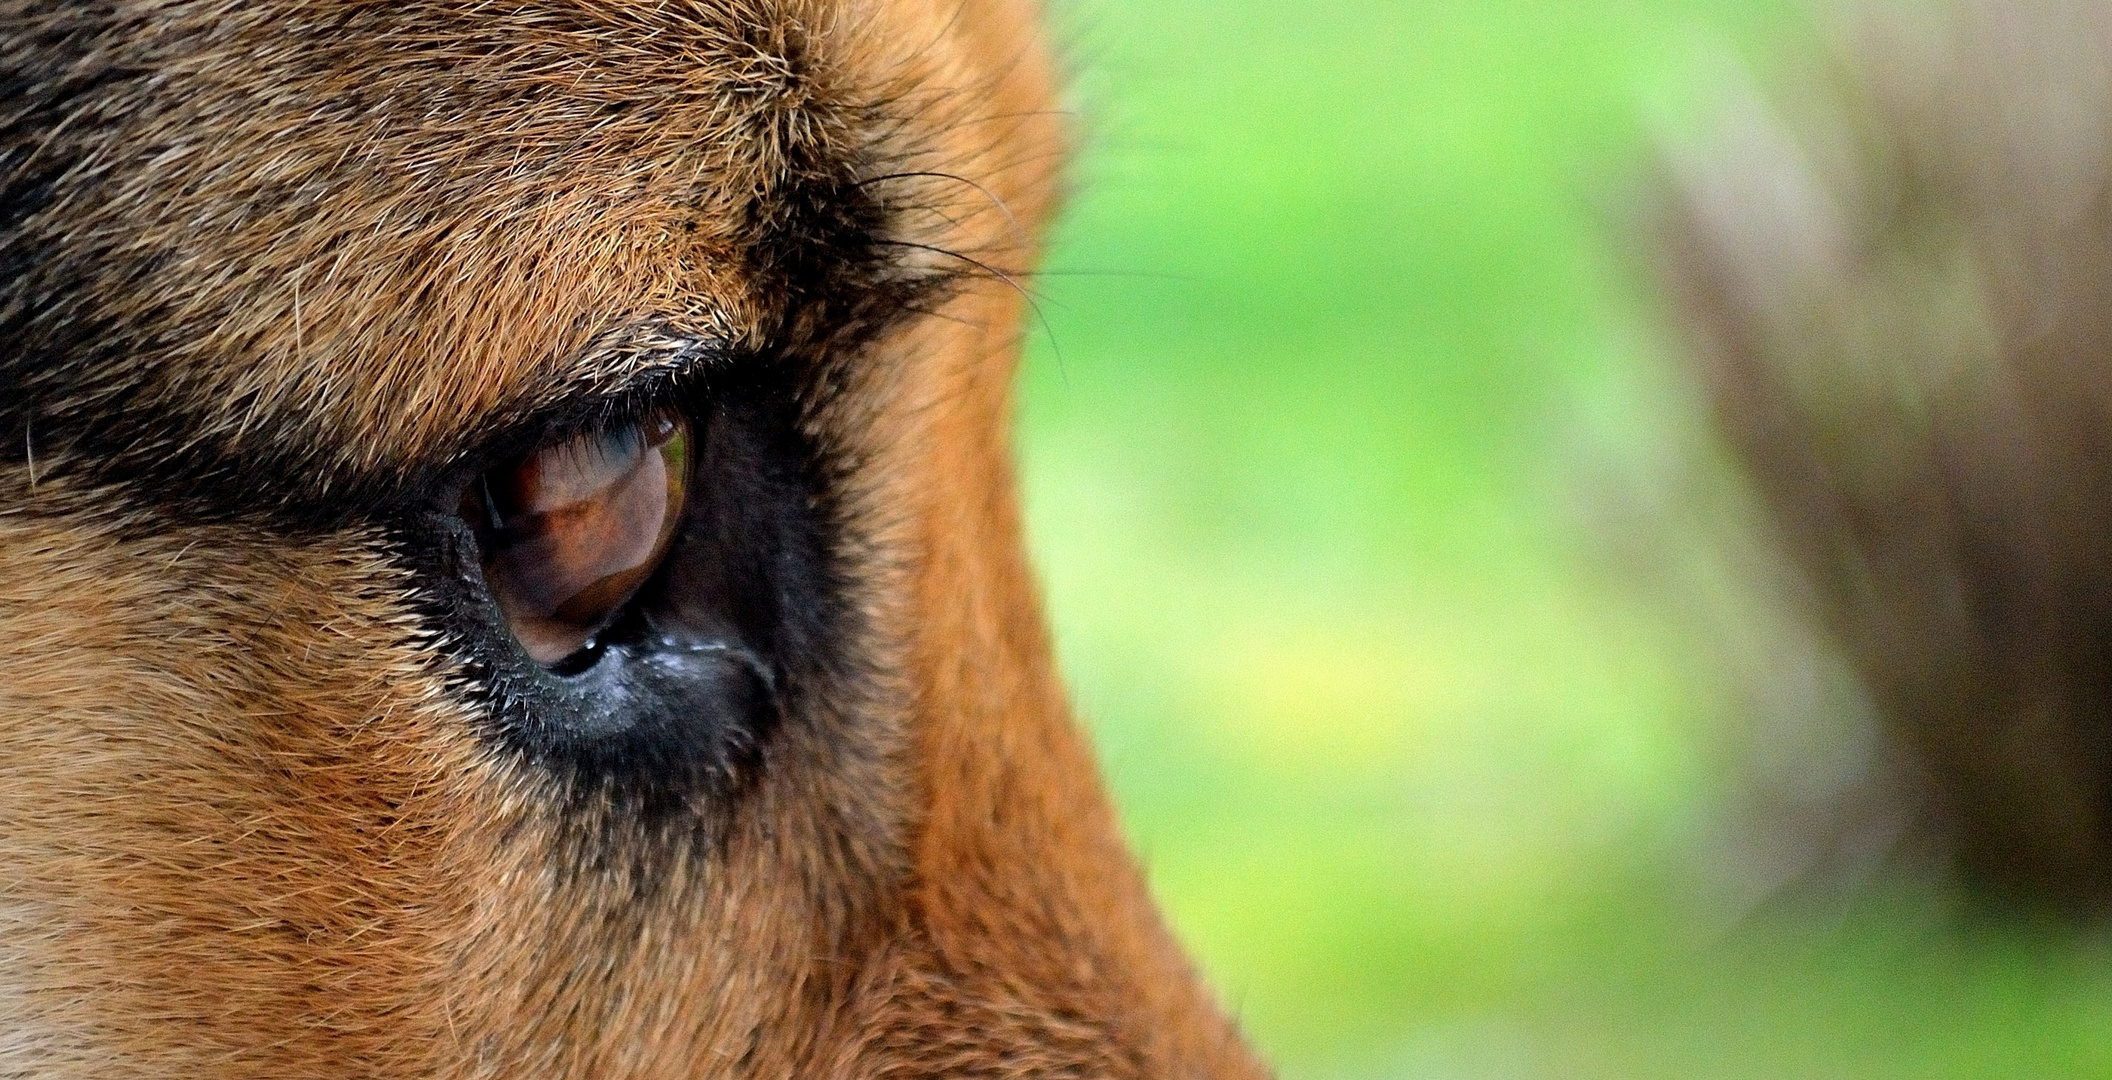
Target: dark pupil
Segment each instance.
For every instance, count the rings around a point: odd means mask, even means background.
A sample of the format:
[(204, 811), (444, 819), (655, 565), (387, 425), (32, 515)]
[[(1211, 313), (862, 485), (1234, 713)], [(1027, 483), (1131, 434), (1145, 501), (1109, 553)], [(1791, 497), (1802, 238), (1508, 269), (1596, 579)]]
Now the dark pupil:
[(659, 413), (642, 422), (547, 448), (514, 465), (486, 473), (465, 495), (463, 513), (480, 538), (484, 577), (518, 641), (531, 658), (544, 665), (555, 665), (589, 648), (659, 564), (679, 523), (689, 471), (688, 424), (672, 413)]

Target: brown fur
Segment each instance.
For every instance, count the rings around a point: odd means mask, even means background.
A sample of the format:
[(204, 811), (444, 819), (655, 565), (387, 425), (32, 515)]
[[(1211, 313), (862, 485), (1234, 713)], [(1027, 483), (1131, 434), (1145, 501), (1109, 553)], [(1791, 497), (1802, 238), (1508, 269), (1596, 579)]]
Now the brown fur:
[(1671, 285), (1723, 431), (1771, 510), (1781, 544), (1802, 572), (1815, 610), (1855, 668), (1922, 786), (1930, 826), (1975, 886), (2101, 909), (2112, 894), (2112, 368), (2112, 75), (2112, 8), (2090, 0), (1959, 0), (1864, 10), (1785, 121), (1752, 101), (1726, 111), (1718, 136), (1675, 154), (1659, 231)]
[[(1005, 432), (1022, 297), (995, 273), (1024, 273), (1054, 201), (1063, 136), (1033, 11), (1013, 0), (517, 0), (3, 2), (0, 10), (0, 322), (13, 336), (0, 368), (13, 453), (0, 482), (0, 995), (0, 1077), (751, 1077), (1227, 1078), (1263, 1076), (1199, 986), (1149, 904), (1063, 700), (1021, 545)], [(767, 737), (741, 781), (688, 808), (711, 827), (631, 826), (621, 805), (573, 801), (539, 763), (487, 739), (473, 672), (430, 616), (398, 539), (378, 522), (396, 498), (512, 420), (656, 364), (652, 341), (691, 333), (773, 348), (825, 372), (805, 423), (829, 456), (851, 604), (850, 669)], [(887, 238), (843, 267), (821, 239), (839, 205)]]

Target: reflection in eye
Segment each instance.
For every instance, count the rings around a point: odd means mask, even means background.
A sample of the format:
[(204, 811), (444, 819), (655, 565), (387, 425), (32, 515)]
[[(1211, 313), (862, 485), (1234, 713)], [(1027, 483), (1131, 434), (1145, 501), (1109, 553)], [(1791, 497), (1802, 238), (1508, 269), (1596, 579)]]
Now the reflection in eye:
[(662, 411), (634, 424), (548, 447), (515, 464), (488, 472), (465, 492), (461, 512), (479, 537), (485, 578), (514, 635), (532, 659), (553, 667), (591, 647), (638, 588), (651, 576), (668, 549), (681, 515), (689, 473), (689, 427), (679, 414)]

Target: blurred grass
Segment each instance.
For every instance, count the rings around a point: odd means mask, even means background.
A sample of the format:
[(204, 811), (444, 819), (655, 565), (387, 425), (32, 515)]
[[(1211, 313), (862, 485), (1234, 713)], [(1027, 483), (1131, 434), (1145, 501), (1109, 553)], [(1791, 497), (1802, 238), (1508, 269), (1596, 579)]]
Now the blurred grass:
[(1592, 4), (1483, 0), (1073, 0), (1057, 14), (1073, 47), (1088, 138), (1078, 196), (1036, 290), (1046, 320), (1024, 374), (1020, 436), (1030, 525), (1066, 667), (1135, 841), (1171, 917), (1247, 1027), (1288, 1077), (2112, 1077), (2112, 947), (2071, 932), (1974, 924), (1911, 888), (1874, 888), (1827, 911), (1791, 910), (1725, 924), (1693, 879), (1725, 782), (1706, 736), (1725, 695), (1691, 629), (1596, 570), (1578, 542), (1571, 463), (1583, 431), (1658, 452), (1657, 348), (1601, 214), (1638, 151), (1643, 104), (1679, 110), (1688, 62), (1703, 41), (1758, 57), (1795, 48), (1805, 29), (1787, 2), (1629, 0)]

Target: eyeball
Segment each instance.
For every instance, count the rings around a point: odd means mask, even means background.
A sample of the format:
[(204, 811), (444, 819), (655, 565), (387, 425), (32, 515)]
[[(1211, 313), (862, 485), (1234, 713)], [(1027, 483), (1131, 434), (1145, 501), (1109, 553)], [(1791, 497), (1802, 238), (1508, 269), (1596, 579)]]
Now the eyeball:
[(530, 658), (546, 667), (561, 668), (597, 648), (597, 639), (619, 616), (635, 593), (652, 576), (672, 544), (682, 513), (690, 472), (690, 430), (685, 417), (663, 410), (634, 423), (555, 444), (481, 476), (465, 491), (460, 512), (477, 537), (484, 578), (515, 639)]

